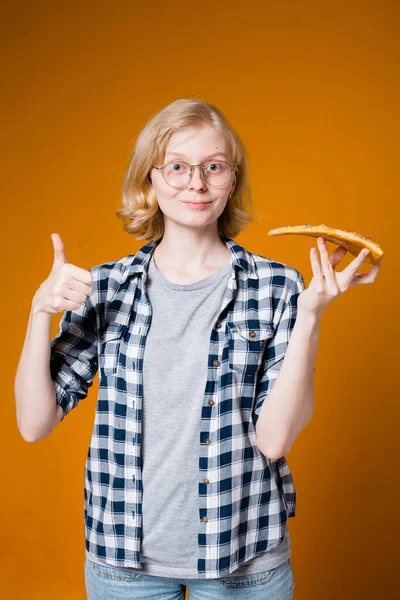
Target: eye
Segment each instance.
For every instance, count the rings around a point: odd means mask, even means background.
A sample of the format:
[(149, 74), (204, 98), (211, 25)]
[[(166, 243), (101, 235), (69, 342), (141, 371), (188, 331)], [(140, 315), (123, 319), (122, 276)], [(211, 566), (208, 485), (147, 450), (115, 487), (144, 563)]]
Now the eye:
[(179, 173), (183, 171), (187, 170), (187, 165), (184, 163), (170, 163), (166, 165), (167, 170)]
[(218, 162), (211, 162), (213, 163), (208, 163), (206, 166), (206, 168), (212, 172), (217, 172), (221, 170), (223, 170), (224, 165)]

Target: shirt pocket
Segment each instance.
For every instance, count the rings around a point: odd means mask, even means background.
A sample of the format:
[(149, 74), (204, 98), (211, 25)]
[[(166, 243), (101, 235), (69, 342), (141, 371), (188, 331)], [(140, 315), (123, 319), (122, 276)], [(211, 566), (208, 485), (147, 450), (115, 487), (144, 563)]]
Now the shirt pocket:
[(258, 369), (262, 361), (265, 348), (268, 342), (274, 336), (274, 329), (270, 322), (266, 321), (257, 321), (257, 325), (253, 325), (247, 320), (242, 321), (228, 322), (229, 334), (229, 365), (230, 369), (249, 375), (253, 375)]
[(118, 360), (120, 352), (121, 341), (126, 330), (126, 326), (115, 324), (109, 324), (103, 333), (100, 339), (99, 366), (102, 373), (106, 376), (115, 373), (118, 365)]

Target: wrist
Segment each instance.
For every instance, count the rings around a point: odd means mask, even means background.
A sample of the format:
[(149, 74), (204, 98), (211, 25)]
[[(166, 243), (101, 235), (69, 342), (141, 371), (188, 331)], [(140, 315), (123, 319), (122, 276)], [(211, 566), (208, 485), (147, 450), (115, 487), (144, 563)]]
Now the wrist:
[(51, 316), (50, 314), (43, 310), (43, 309), (35, 294), (31, 304), (31, 312), (34, 317), (41, 314), (45, 314), (49, 316)]
[(319, 328), (321, 323), (322, 313), (323, 312), (317, 313), (304, 308), (298, 307), (296, 322), (299, 321), (305, 325), (314, 328)]

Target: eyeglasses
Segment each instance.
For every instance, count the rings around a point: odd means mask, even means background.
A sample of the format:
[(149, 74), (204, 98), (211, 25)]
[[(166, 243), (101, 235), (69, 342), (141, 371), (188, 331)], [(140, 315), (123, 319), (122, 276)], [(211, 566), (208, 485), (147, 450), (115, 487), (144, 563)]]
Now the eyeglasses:
[(232, 165), (224, 161), (210, 161), (206, 163), (191, 165), (185, 162), (173, 162), (157, 167), (153, 167), (161, 172), (166, 183), (172, 187), (183, 188), (187, 186), (191, 179), (193, 171), (195, 167), (200, 167), (205, 180), (209, 185), (219, 187), (227, 183), (230, 178), (232, 173), (237, 169), (237, 165)]

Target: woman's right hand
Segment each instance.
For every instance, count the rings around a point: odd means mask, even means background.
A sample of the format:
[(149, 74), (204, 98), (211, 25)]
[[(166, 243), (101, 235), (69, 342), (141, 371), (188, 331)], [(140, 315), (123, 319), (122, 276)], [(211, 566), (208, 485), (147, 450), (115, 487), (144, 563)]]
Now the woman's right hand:
[(88, 271), (68, 263), (63, 242), (58, 234), (54, 233), (51, 236), (53, 242), (54, 252), (54, 260), (52, 270), (47, 279), (41, 284), (34, 297), (32, 302), (35, 312), (43, 312), (51, 315), (68, 310), (77, 310), (81, 305), (93, 291), (93, 287), (91, 283), (93, 279), (93, 275)]

